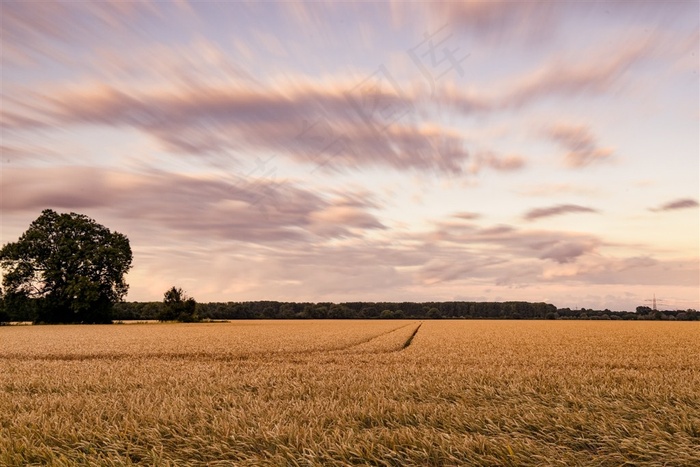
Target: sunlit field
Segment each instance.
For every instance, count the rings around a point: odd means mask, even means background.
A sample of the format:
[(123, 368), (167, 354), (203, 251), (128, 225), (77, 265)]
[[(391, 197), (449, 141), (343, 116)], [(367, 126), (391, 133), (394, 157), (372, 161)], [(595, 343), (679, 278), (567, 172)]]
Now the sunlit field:
[(683, 466), (700, 465), (700, 322), (466, 321), (405, 321), (243, 321), (202, 324), (146, 324), (99, 326), (0, 326), (0, 465), (352, 465), (562, 465), (652, 465)]

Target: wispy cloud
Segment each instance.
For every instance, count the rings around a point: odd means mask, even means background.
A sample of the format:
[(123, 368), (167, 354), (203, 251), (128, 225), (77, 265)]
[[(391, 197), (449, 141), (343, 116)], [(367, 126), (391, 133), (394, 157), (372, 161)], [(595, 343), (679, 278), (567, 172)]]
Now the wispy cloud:
[(542, 218), (556, 216), (571, 213), (595, 213), (599, 211), (588, 207), (570, 204), (563, 204), (550, 207), (533, 209), (528, 212), (522, 217), (527, 220), (534, 220)]
[[(491, 255), (523, 259), (549, 259), (563, 263), (570, 262), (583, 255), (593, 252), (603, 243), (600, 238), (590, 235), (556, 231), (519, 229), (508, 225), (500, 225), (484, 228), (471, 224), (440, 223), (434, 231), (425, 235), (426, 241), (456, 245), (469, 249), (479, 249)], [(493, 246), (497, 246), (497, 250), (491, 250)]]
[(516, 42), (522, 45), (528, 45), (551, 37), (563, 27), (567, 17), (577, 19), (594, 14), (614, 15), (624, 18), (644, 19), (651, 24), (682, 14), (693, 14), (698, 12), (693, 2), (674, 2), (668, 5), (640, 0), (612, 0), (604, 2), (596, 2), (533, 0), (525, 2), (515, 2), (508, 0), (469, 0), (461, 2), (445, 1), (437, 1), (429, 2), (429, 8), (439, 15), (441, 21), (452, 21), (463, 31), (477, 36), (491, 43), (502, 45)]
[(517, 171), (523, 169), (526, 165), (526, 159), (519, 155), (500, 156), (491, 152), (487, 152), (481, 153), (474, 157), (470, 168), (471, 173), (478, 173), (485, 167), (487, 167), (498, 171), (505, 172)]
[(614, 151), (610, 148), (603, 148), (599, 147), (595, 138), (588, 127), (581, 125), (558, 124), (550, 128), (547, 133), (550, 138), (564, 148), (569, 151), (565, 156), (565, 163), (568, 167), (575, 168), (580, 168), (610, 158)]
[[(514, 287), (546, 283), (573, 284), (675, 284), (685, 287), (696, 285), (699, 270), (697, 259), (658, 259), (648, 255), (626, 256), (622, 251), (613, 253), (619, 245), (610, 244), (598, 236), (564, 231), (524, 229), (506, 225), (498, 225), (484, 228), (473, 224), (448, 222), (437, 223), (434, 231), (428, 232), (422, 237), (426, 242), (425, 251), (429, 253), (430, 260), (425, 262), (418, 270), (416, 278), (423, 283), (433, 285), (447, 282), (482, 283)], [(668, 275), (662, 279), (654, 275), (662, 275), (665, 269)]]
[[(697, 32), (683, 34), (682, 40), (663, 31), (653, 29), (648, 32), (631, 31), (624, 37), (610, 38), (573, 53), (564, 54), (560, 52), (544, 59), (531, 69), (522, 71), (482, 88), (462, 88), (445, 83), (436, 91), (436, 98), (466, 115), (479, 115), (523, 109), (544, 102), (553, 102), (564, 99), (568, 100), (584, 97), (616, 96), (622, 93), (641, 76), (638, 70), (641, 65), (660, 59), (675, 61), (684, 59), (697, 48)], [(506, 18), (519, 9), (530, 10), (530, 3), (496, 2), (498, 6), (482, 5), (485, 10), (495, 8), (499, 10), (495, 17), (499, 19), (502, 12), (507, 11)], [(542, 2), (536, 8), (547, 8), (553, 6), (553, 2)], [(539, 21), (526, 23), (533, 28)], [(610, 41), (616, 44), (611, 49)]]
[(681, 209), (694, 208), (699, 206), (699, 202), (693, 199), (686, 198), (684, 199), (680, 199), (668, 202), (658, 207), (654, 208), (650, 208), (651, 211), (658, 212), (676, 210)]
[(511, 88), (501, 99), (500, 106), (506, 108), (516, 108), (552, 97), (573, 97), (589, 95), (593, 96), (606, 94), (613, 88), (615, 84), (621, 81), (632, 66), (646, 57), (651, 46), (646, 40), (632, 45), (617, 48), (610, 54), (600, 54), (599, 49), (591, 53), (591, 57), (579, 60), (554, 58), (537, 69), (512, 81)]
[[(58, 127), (69, 125), (98, 125), (135, 128), (157, 139), (167, 151), (204, 155), (219, 154), (231, 159), (242, 149), (266, 149), (324, 169), (385, 166), (400, 170), (425, 170), (450, 174), (477, 173), (485, 168), (506, 172), (523, 168), (526, 162), (520, 155), (501, 156), (492, 151), (472, 157), (460, 132), (431, 123), (415, 123), (416, 106), (423, 105), (418, 95), (373, 87), (358, 90), (356, 83), (347, 81), (328, 84), (301, 82), (263, 89), (242, 85), (223, 87), (177, 86), (168, 91), (122, 89), (106, 85), (83, 87), (77, 90), (59, 89), (41, 95), (35, 94), (30, 107), (42, 110), (44, 121), (8, 116), (9, 128)], [(368, 100), (365, 107), (358, 108), (357, 99)], [(404, 121), (399, 117), (410, 111)], [(385, 113), (389, 109), (399, 114)]]
[[(561, 9), (557, 3), (536, 1), (520, 2), (513, 2), (506, 0), (493, 0), (485, 1), (477, 0), (475, 1), (454, 2), (446, 1), (430, 2), (430, 6), (445, 19), (453, 20), (458, 27), (494, 42), (510, 41), (514, 38), (542, 38), (544, 33), (548, 35), (551, 29), (557, 24), (555, 20)], [(537, 18), (536, 23), (532, 18)]]
[(3, 212), (38, 212), (47, 207), (63, 210), (106, 210), (121, 218), (160, 226), (175, 235), (237, 240), (261, 243), (280, 241), (309, 241), (314, 238), (327, 238), (356, 236), (362, 231), (385, 228), (366, 206), (349, 203), (341, 197), (324, 197), (284, 180), (250, 180), (238, 177), (198, 177), (162, 172), (140, 174), (86, 167), (57, 167), (47, 168), (4, 169), (2, 181)]
[(526, 196), (541, 197), (547, 197), (549, 198), (559, 196), (563, 194), (570, 194), (589, 197), (597, 197), (601, 195), (601, 192), (596, 188), (585, 186), (579, 186), (567, 183), (547, 183), (530, 186), (528, 186), (518, 189), (518, 193)]
[(481, 214), (473, 212), (459, 212), (452, 215), (453, 218), (464, 220), (473, 220), (477, 219), (481, 217)]
[(2, 63), (26, 66), (32, 66), (43, 59), (49, 59), (68, 64), (76, 65), (75, 57), (69, 52), (68, 47), (78, 45), (90, 48), (106, 44), (118, 37), (124, 38), (129, 37), (134, 41), (143, 37), (143, 32), (149, 20), (166, 18), (173, 20), (173, 14), (187, 13), (188, 9), (185, 2), (177, 1), (159, 1), (141, 0), (125, 2), (118, 0), (104, 0), (97, 2), (3, 2), (2, 53)]

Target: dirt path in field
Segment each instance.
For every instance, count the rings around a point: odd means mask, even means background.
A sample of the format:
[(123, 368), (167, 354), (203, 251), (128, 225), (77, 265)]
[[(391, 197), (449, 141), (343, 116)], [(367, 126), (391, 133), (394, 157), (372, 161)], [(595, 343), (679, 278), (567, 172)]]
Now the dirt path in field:
[[(277, 349), (265, 351), (231, 349), (224, 347), (222, 351), (212, 351), (205, 347), (198, 347), (190, 349), (175, 348), (161, 349), (156, 348), (136, 351), (124, 351), (118, 348), (108, 348), (98, 345), (89, 351), (75, 353), (50, 351), (42, 354), (30, 353), (6, 353), (0, 352), (0, 361), (9, 359), (13, 360), (74, 361), (93, 361), (108, 360), (113, 361), (129, 359), (187, 359), (217, 361), (242, 361), (259, 357), (264, 359), (277, 358), (284, 359), (291, 355), (297, 357), (324, 353), (339, 354), (366, 354), (370, 353), (379, 354), (385, 354), (400, 351), (410, 346), (422, 323), (417, 321), (403, 321), (388, 329), (349, 341), (333, 344), (333, 340), (328, 340), (329, 344), (323, 348), (299, 349)], [(97, 345), (92, 342), (87, 342), (91, 345)]]
[(404, 342), (403, 347), (399, 350), (404, 350), (410, 346), (415, 336), (418, 332), (423, 323), (421, 322), (416, 328), (406, 341)]
[(416, 323), (408, 323), (397, 327), (369, 337), (357, 342), (338, 348), (328, 349), (331, 351), (344, 351), (356, 349), (357, 347), (370, 345), (393, 333), (395, 333), (401, 330), (410, 326), (414, 325)]
[(331, 351), (343, 354), (386, 354), (400, 351), (408, 347), (411, 343), (422, 323), (412, 322), (382, 333), (355, 345), (348, 346), (341, 350)]

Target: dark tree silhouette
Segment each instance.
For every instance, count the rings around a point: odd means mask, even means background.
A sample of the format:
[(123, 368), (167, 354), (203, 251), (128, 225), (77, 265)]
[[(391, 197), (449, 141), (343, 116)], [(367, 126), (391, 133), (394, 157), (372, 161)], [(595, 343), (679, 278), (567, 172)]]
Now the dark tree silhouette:
[(3, 291), (3, 290), (0, 286), (0, 325), (2, 325), (9, 322), (10, 321), (10, 317), (6, 310), (6, 302), (5, 297)]
[(159, 321), (170, 321), (175, 320), (183, 322), (192, 322), (199, 321), (196, 311), (196, 302), (194, 298), (188, 297), (182, 289), (173, 286), (164, 293), (163, 307), (158, 316)]
[(7, 296), (32, 299), (36, 306), (35, 322), (56, 323), (111, 323), (111, 313), (113, 305), (124, 297), (128, 289), (124, 276), (131, 266), (132, 252), (127, 237), (121, 233), (113, 232), (84, 215), (73, 213), (63, 215), (47, 209), (35, 220), (17, 242), (5, 244), (0, 251), (0, 265), (4, 271), (3, 284)]

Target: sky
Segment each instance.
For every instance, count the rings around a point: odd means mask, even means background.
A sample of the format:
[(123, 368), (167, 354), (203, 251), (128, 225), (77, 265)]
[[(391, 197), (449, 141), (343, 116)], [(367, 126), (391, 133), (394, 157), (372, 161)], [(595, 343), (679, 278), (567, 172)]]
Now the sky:
[(544, 301), (561, 307), (632, 310), (656, 296), (659, 309), (700, 309), (700, 58), (700, 1), (624, 1), (304, 2), (162, 1), (34, 2), (2, 0), (1, 244), (16, 241), (43, 209), (81, 213), (129, 237), (134, 257), (128, 301), (159, 301), (168, 287), (179, 286), (199, 301)]

